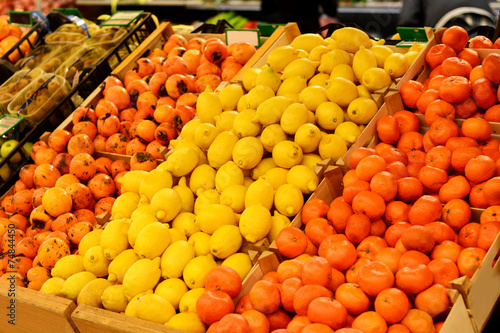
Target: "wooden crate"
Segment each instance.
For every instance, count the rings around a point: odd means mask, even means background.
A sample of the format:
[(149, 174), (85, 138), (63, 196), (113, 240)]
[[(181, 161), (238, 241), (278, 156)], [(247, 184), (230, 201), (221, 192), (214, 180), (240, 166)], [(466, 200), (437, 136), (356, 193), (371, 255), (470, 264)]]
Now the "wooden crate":
[[(15, 296), (9, 296), (10, 283), (3, 281), (0, 284), (0, 306), (3, 310), (4, 317), (0, 322), (0, 332), (5, 333), (50, 333), (59, 332), (64, 333), (79, 332), (70, 316), (75, 309), (76, 305), (73, 301), (60, 297), (21, 287), (16, 287), (14, 292)], [(12, 301), (15, 300), (15, 309), (12, 314), (15, 315), (15, 326), (7, 322), (12, 319), (7, 315), (11, 312), (8, 308)]]

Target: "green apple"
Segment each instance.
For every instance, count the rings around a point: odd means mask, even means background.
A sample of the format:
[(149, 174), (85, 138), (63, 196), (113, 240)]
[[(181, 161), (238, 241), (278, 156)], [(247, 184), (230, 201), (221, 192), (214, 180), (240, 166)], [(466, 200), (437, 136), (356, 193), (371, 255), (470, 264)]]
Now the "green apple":
[[(4, 158), (14, 149), (16, 148), (19, 143), (17, 140), (11, 139), (12, 140), (8, 140), (4, 143), (2, 145), (0, 148), (0, 155)], [(16, 152), (10, 159), (11, 163), (17, 163), (21, 162), (22, 158), (22, 157), (19, 152)]]

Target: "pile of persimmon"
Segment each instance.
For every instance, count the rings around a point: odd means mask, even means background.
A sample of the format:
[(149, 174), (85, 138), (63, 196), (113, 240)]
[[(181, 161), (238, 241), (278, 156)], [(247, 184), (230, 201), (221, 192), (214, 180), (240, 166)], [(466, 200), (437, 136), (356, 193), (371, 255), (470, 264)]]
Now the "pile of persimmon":
[(477, 36), (468, 41), (468, 34), (466, 30), (456, 25), (445, 30), (442, 36), (442, 43), (432, 46), (426, 55), (426, 62), (431, 70), (428, 77), (422, 83), (412, 80), (405, 82), (402, 86), (400, 91), (406, 107), (424, 115), (427, 124), (431, 125), (432, 120), (438, 116), (448, 119), (478, 117), (494, 122), (500, 122), (500, 91), (497, 87), (500, 83), (500, 53), (490, 53), (482, 59), (479, 54), (474, 48), (485, 48), (500, 47), (500, 38), (493, 44), (487, 37)]

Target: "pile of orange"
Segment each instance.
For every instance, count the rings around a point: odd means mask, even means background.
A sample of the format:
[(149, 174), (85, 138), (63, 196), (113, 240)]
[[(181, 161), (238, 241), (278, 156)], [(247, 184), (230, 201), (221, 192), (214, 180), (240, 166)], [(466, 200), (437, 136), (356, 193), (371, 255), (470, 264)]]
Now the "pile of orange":
[[(0, 57), (4, 55), (8, 51), (21, 39), (25, 32), (21, 31), (23, 30), (17, 26), (9, 24), (9, 17), (5, 15), (0, 16)], [(26, 41), (20, 45), (20, 47), (22, 54), (20, 54), (18, 50), (14, 52), (9, 55), (9, 60), (13, 63), (15, 63), (30, 51), (30, 44)], [(36, 38), (36, 33), (33, 33), (29, 39), (33, 38), (32, 42), (34, 42), (34, 38)]]

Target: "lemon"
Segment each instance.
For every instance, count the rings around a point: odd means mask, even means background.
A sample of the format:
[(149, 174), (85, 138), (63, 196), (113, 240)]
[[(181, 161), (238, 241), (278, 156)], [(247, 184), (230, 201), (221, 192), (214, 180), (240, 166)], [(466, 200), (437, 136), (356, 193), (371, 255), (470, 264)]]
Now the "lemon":
[(194, 249), (195, 251), (195, 255), (198, 256), (202, 255), (206, 255), (210, 253), (209, 242), (211, 236), (208, 234), (201, 231), (196, 233), (189, 237), (188, 242)]
[(287, 107), (283, 113), (282, 118), (281, 116), (280, 124), (282, 128), (285, 133), (293, 135), (300, 126), (308, 121), (308, 109), (304, 104), (300, 103), (293, 103)]
[(344, 27), (334, 31), (331, 36), (337, 43), (338, 47), (349, 52), (353, 53), (357, 51), (362, 46), (367, 48), (371, 46), (372, 44), (368, 35), (362, 30), (351, 27)]
[(179, 194), (175, 190), (171, 189), (162, 189), (156, 193), (153, 197), (151, 201), (151, 210), (152, 212), (160, 222), (168, 222), (173, 220), (177, 215), (180, 211), (182, 206), (182, 200)]
[(319, 34), (313, 33), (305, 33), (300, 35), (299, 35), (293, 39), (293, 40), (290, 44), (290, 46), (296, 49), (302, 49), (309, 53), (313, 49), (317, 46), (321, 45), (325, 45), (325, 42), (323, 38)]
[(275, 210), (273, 215), (272, 218), (272, 225), (267, 237), (267, 238), (270, 244), (271, 243), (276, 240), (277, 237), (281, 230), (286, 227), (290, 226), (290, 219), (286, 216), (281, 214), (277, 211)]
[(326, 45), (322, 44), (313, 48), (309, 53), (309, 59), (315, 61), (320, 61), (323, 54), (324, 54), (330, 51), (330, 50)]
[(302, 207), (304, 203), (304, 198), (302, 193), (299, 187), (295, 185), (291, 184), (284, 184), (276, 190), (274, 198), (275, 206), (279, 213), (289, 217), (296, 215)]
[(244, 176), (242, 171), (234, 161), (229, 161), (221, 166), (216, 173), (216, 177), (215, 182), (217, 191), (220, 193), (227, 187), (231, 185), (242, 185)]
[(262, 85), (270, 87), (273, 91), (275, 93), (276, 93), (281, 83), (281, 79), (279, 74), (277, 74), (275, 70), (270, 67), (266, 68), (268, 69), (263, 70), (257, 75), (255, 85), (256, 83), (256, 86)]
[(75, 274), (71, 276), (65, 280), (63, 285), (58, 294), (58, 295), (72, 300), (76, 302), (78, 295), (85, 285), (91, 281), (97, 278), (93, 273), (87, 271), (83, 271)]
[(178, 229), (173, 228), (169, 228), (168, 231), (170, 239), (170, 243), (172, 243), (181, 240), (187, 241), (187, 238), (184, 232)]
[(196, 106), (197, 115), (200, 120), (204, 123), (208, 123), (215, 124), (215, 120), (214, 117), (222, 113), (222, 104), (219, 97), (217, 93), (213, 92), (205, 91), (200, 93), (197, 99)]
[(317, 86), (309, 86), (302, 90), (299, 95), (299, 102), (304, 104), (309, 111), (315, 111), (320, 104), (324, 102), (328, 101), (325, 90), (324, 86)]
[(227, 266), (232, 268), (240, 275), (242, 282), (252, 268), (252, 263), (250, 258), (248, 254), (244, 253), (235, 253), (227, 258), (222, 262), (221, 266)]
[[(304, 153), (308, 153), (312, 152), (316, 150), (322, 137), (322, 133), (319, 128), (315, 124), (307, 123), (300, 126), (297, 130), (294, 137), (294, 142), (298, 144)], [(325, 103), (330, 103), (329, 101)]]
[(321, 159), (332, 158), (336, 162), (340, 158), (345, 155), (347, 151), (347, 147), (344, 140), (336, 134), (328, 134), (323, 136), (319, 144), (318, 149)]
[(219, 134), (219, 130), (213, 124), (209, 123), (201, 123), (196, 129), (194, 133), (194, 140), (195, 142), (200, 148), (205, 150), (209, 148), (210, 145), (218, 134)]
[(330, 77), (331, 76), (325, 73), (319, 73), (317, 74), (311, 78), (307, 84), (307, 86), (318, 86), (325, 87), (325, 83)]
[[(198, 161), (195, 165), (194, 162), (188, 161), (190, 167), (191, 162), (195, 166), (202, 164), (206, 164), (207, 160), (206, 156), (203, 150), (197, 146), (193, 139), (180, 139), (178, 140), (171, 140), (170, 142), (171, 146), (175, 148), (174, 151), (179, 150), (184, 148), (188, 148), (195, 151), (198, 157)], [(161, 163), (157, 168), (165, 169), (166, 170), (169, 168), (181, 168), (176, 164), (180, 163), (178, 160), (169, 162), (171, 155), (169, 155), (167, 161)], [(196, 158), (191, 156), (191, 152), (187, 153), (183, 152), (183, 153), (176, 156), (176, 159), (182, 158), (182, 154), (186, 154), (188, 158)], [(189, 171), (184, 171), (188, 173), (192, 170), (190, 168)], [(176, 142), (175, 147), (173, 142)], [(178, 169), (182, 172), (184, 170)], [(181, 175), (176, 176), (180, 177)]]
[(147, 174), (144, 178), (141, 183), (139, 189), (139, 194), (147, 199), (147, 202), (149, 202), (155, 193), (160, 190), (164, 188), (171, 188), (173, 184), (173, 181), (171, 173), (165, 170), (159, 169), (154, 169)]
[(242, 238), (239, 227), (234, 225), (226, 225), (217, 229), (212, 235), (209, 242), (210, 251), (216, 258), (220, 259), (224, 259), (233, 254), (237, 252), (240, 248), (242, 244)]
[(143, 178), (149, 173), (143, 170), (131, 170), (126, 173), (123, 177), (119, 178), (118, 182), (122, 185), (122, 192), (128, 192), (139, 193), (139, 188)]
[(275, 96), (266, 100), (260, 104), (257, 108), (255, 118), (251, 121), (261, 123), (262, 125), (267, 126), (273, 124), (278, 123), (284, 111), (292, 102), (289, 98), (282, 96)]
[(286, 140), (287, 141), (282, 141), (276, 144), (273, 150), (272, 155), (273, 159), (277, 166), (285, 168), (290, 168), (300, 163), (302, 159), (303, 154), (302, 150), (298, 144), (294, 142)]
[(128, 300), (131, 300), (136, 295), (147, 291), (154, 288), (160, 279), (161, 273), (159, 266), (160, 262), (160, 258), (156, 258), (153, 260), (145, 258), (137, 261), (129, 268), (125, 274), (123, 279), (124, 293)]
[(154, 294), (147, 294), (138, 298), (137, 303), (136, 313), (138, 318), (154, 322), (160, 324), (165, 324), (170, 318), (174, 316), (176, 312), (172, 304), (162, 297), (158, 295)]
[(287, 140), (287, 135), (279, 124), (271, 124), (273, 125), (266, 126), (263, 130), (260, 136), (260, 140), (262, 144), (264, 149), (268, 152), (272, 152), (276, 144), (281, 141)]
[(265, 174), (268, 170), (273, 168), (276, 167), (274, 160), (270, 157), (266, 158), (263, 158), (256, 167), (252, 170), (251, 175), (252, 179), (256, 180), (257, 179), (261, 176)]
[(329, 78), (341, 77), (353, 82), (354, 82), (354, 74), (353, 70), (351, 66), (347, 64), (337, 64), (332, 70), (330, 74)]
[(217, 263), (209, 256), (205, 255), (201, 255), (194, 258), (189, 261), (184, 269), (183, 274), (183, 279), (189, 289), (199, 288), (204, 287), (207, 274), (214, 268), (217, 267)]
[(246, 95), (246, 100), (248, 104), (246, 108), (256, 110), (259, 105), (264, 101), (270, 98), (275, 96), (275, 93), (273, 89), (267, 86), (263, 85), (257, 85), (249, 91)]
[(115, 219), (129, 218), (138, 205), (140, 200), (140, 195), (135, 192), (126, 192), (122, 194), (114, 201), (111, 212), (111, 216)]
[(403, 54), (399, 53), (394, 53), (389, 56), (385, 60), (383, 68), (392, 78), (396, 78), (400, 77), (405, 74), (409, 66), (407, 58)]
[(206, 326), (199, 316), (196, 312), (181, 312), (183, 313), (178, 313), (171, 317), (169, 321), (164, 324), (167, 326), (172, 327), (181, 330), (194, 333), (202, 333), (206, 332)]
[(103, 278), (98, 278), (91, 281), (84, 286), (78, 295), (77, 300), (77, 305), (84, 304), (100, 308), (102, 308), (102, 302), (101, 297), (105, 289), (111, 286), (111, 283), (107, 280)]
[(40, 291), (47, 294), (55, 295), (59, 295), (60, 291), (65, 283), (65, 279), (58, 277), (52, 277), (45, 281), (41, 287)]
[(412, 51), (404, 54), (404, 55), (406, 58), (408, 63), (408, 67), (411, 66), (419, 55), (420, 53), (416, 51)]
[(182, 128), (180, 135), (181, 139), (187, 139), (194, 140), (194, 132), (198, 126), (203, 123), (202, 122), (200, 118), (195, 118), (186, 123)]
[(65, 279), (69, 278), (70, 276), (79, 272), (84, 271), (83, 260), (83, 255), (78, 255), (72, 254), (74, 255), (69, 255), (65, 256), (58, 260), (53, 268), (52, 267), (51, 273), (52, 277), (59, 277)]
[(137, 236), (142, 229), (144, 227), (148, 224), (155, 222), (159, 222), (155, 215), (149, 214), (142, 214), (133, 219), (131, 223), (130, 224), (127, 235), (128, 241), (131, 246), (134, 247)]
[(189, 183), (189, 187), (193, 193), (197, 194), (199, 190), (202, 191), (215, 188), (215, 182), (216, 170), (209, 165), (205, 164), (196, 167), (191, 174)]
[(170, 235), (168, 231), (170, 225), (159, 222), (154, 222), (145, 226), (139, 233), (136, 240), (135, 244), (134, 249), (136, 253), (140, 258), (144, 258), (153, 259), (160, 256), (168, 246), (170, 243)]
[(363, 46), (361, 46), (359, 50), (355, 53), (353, 59), (352, 66), (355, 76), (360, 83), (363, 75), (363, 74), (367, 69), (377, 67), (377, 60), (373, 52)]
[(210, 166), (217, 169), (232, 159), (232, 153), (234, 146), (238, 140), (238, 137), (233, 132), (229, 131), (225, 131), (218, 134), (208, 149), (207, 156)]
[(244, 211), (242, 212), (239, 223), (239, 229), (243, 237), (249, 242), (254, 243), (266, 237), (270, 230), (272, 225), (271, 213), (268, 208), (258, 204), (246, 207)]
[(168, 278), (158, 284), (154, 292), (156, 294), (162, 297), (170, 303), (177, 310), (179, 309), (179, 305), (181, 297), (189, 290), (184, 282), (184, 281), (178, 278)]
[[(161, 274), (163, 278), (178, 278), (182, 276), (182, 273), (185, 267), (190, 260), (195, 257), (195, 248), (187, 241), (181, 240), (171, 243), (170, 245), (163, 253), (161, 257), (161, 261), (160, 265), (161, 269)], [(207, 234), (208, 238), (211, 237)], [(195, 233), (194, 235), (199, 233)]]
[(249, 69), (245, 71), (242, 77), (242, 81), (244, 89), (247, 91), (249, 91), (255, 87), (255, 83), (257, 75), (261, 72), (261, 69), (257, 68), (249, 68)]
[(277, 91), (276, 96), (283, 96), (287, 97), (293, 95), (298, 95), (303, 89), (307, 87), (308, 83), (305, 77), (301, 76), (293, 76), (284, 80), (281, 84)]
[(86, 271), (93, 273), (97, 277), (103, 277), (108, 275), (108, 267), (111, 261), (106, 258), (101, 246), (94, 246), (88, 250), (85, 254), (83, 258), (83, 265)]
[(108, 280), (113, 283), (121, 284), (123, 282), (123, 278), (127, 270), (131, 267), (133, 263), (140, 259), (135, 252), (134, 249), (129, 249), (122, 252), (116, 257), (111, 261), (108, 267)]
[(230, 131), (233, 127), (234, 120), (236, 116), (239, 113), (236, 111), (223, 111), (221, 114), (215, 117), (215, 125), (219, 132), (226, 131)]
[(126, 307), (125, 311), (125, 315), (138, 318), (137, 317), (137, 309), (138, 299), (143, 296), (147, 294), (152, 294), (154, 290), (150, 289), (145, 292), (141, 293), (140, 293), (135, 296), (131, 299), (129, 301)]
[(184, 147), (186, 148), (175, 149), (173, 153), (169, 156), (166, 162), (166, 170), (172, 173), (173, 176), (180, 177), (186, 175), (192, 171), (198, 164), (199, 158), (198, 152), (194, 149), (189, 147)]
[(359, 85), (356, 86), (356, 87), (358, 91), (358, 97), (363, 97), (372, 98), (371, 93), (368, 89), (368, 88), (361, 84)]
[(370, 51), (374, 54), (377, 61), (377, 67), (382, 68), (387, 57), (392, 54), (394, 53), (394, 51), (388, 47), (384, 45), (372, 45), (374, 46), (370, 47)]
[(371, 92), (384, 88), (388, 87), (393, 82), (390, 76), (385, 70), (381, 68), (376, 67), (374, 68), (369, 68), (364, 72), (361, 80), (361, 84), (367, 88)]
[(181, 297), (179, 305), (179, 312), (182, 313), (191, 312), (195, 312), (196, 314), (196, 304), (199, 297), (205, 292), (205, 288), (195, 288), (190, 290), (189, 290)]
[[(194, 207), (194, 195), (190, 188), (186, 185), (186, 177), (181, 177), (178, 182), (178, 185), (174, 186), (172, 189), (176, 192), (177, 192), (181, 199), (181, 207), (180, 212), (192, 212)], [(208, 164), (204, 164), (202, 165), (206, 165)]]
[(311, 193), (315, 191), (318, 186), (319, 181), (317, 176), (315, 172), (310, 168), (306, 166), (302, 165), (293, 166), (289, 171), (287, 175), (287, 183), (295, 185), (300, 189), (302, 193), (306, 195)]
[(253, 109), (245, 109), (238, 113), (238, 114), (235, 118), (233, 123), (233, 127), (232, 131), (240, 138), (251, 136), (257, 136), (260, 132), (262, 127), (260, 123), (252, 121), (257, 118), (257, 111)]
[(108, 310), (120, 313), (120, 312), (124, 312), (128, 304), (127, 299), (124, 294), (124, 290), (123, 285), (117, 284), (109, 287), (104, 290), (101, 296), (101, 299), (103, 307)]
[[(268, 56), (267, 63), (274, 71), (278, 72), (282, 72), (283, 70), (289, 63), (298, 58), (298, 53), (299, 53), (296, 49), (289, 45), (284, 45), (286, 46), (281, 46), (274, 49), (270, 52)], [(243, 78), (248, 71), (248, 69), (244, 74)], [(245, 89), (250, 90), (247, 89), (245, 85)]]
[(353, 123), (355, 122), (346, 121), (339, 125), (335, 130), (335, 134), (341, 137), (344, 141), (347, 147), (350, 147), (357, 139), (361, 133), (361, 131), (357, 124)]
[(218, 94), (221, 105), (223, 111), (232, 110), (236, 110), (237, 105), (238, 101), (244, 94), (243, 89), (240, 84), (229, 84), (223, 88)]
[(282, 74), (281, 79), (284, 80), (290, 77), (297, 76), (303, 76), (307, 80), (313, 77), (320, 63), (319, 61), (312, 61), (307, 58), (298, 58), (287, 65), (284, 69)]
[(350, 57), (349, 53), (341, 49), (334, 49), (323, 55), (321, 59), (321, 62), (318, 68), (319, 72), (328, 74), (330, 75), (332, 71), (337, 65), (341, 64), (350, 65), (351, 61), (351, 57)]
[(317, 123), (322, 128), (326, 130), (334, 130), (338, 125), (344, 121), (344, 112), (341, 107), (337, 104), (333, 102), (325, 102), (320, 104), (317, 109), (315, 114)]
[(273, 189), (274, 190), (275, 190), (280, 186), (286, 183), (286, 179), (288, 171), (289, 170), (284, 168), (278, 167), (276, 167), (269, 170), (263, 175), (260, 177), (266, 180), (272, 185)]
[(351, 101), (358, 97), (358, 92), (356, 86), (353, 82), (341, 77), (336, 77), (330, 79), (326, 81), (326, 88), (325, 90), (327, 98), (332, 102), (336, 104), (341, 107), (347, 107)]
[(350, 119), (357, 124), (367, 124), (371, 120), (378, 110), (378, 106), (374, 100), (366, 97), (359, 97), (352, 101), (347, 110)]
[(220, 196), (220, 204), (228, 206), (236, 213), (240, 213), (244, 210), (245, 206), (245, 196), (248, 188), (243, 185), (232, 185), (225, 188), (222, 192)]
[(100, 238), (100, 246), (106, 259), (110, 260), (114, 259), (117, 255), (127, 249), (129, 245), (128, 240), (128, 232), (130, 225), (131, 221), (127, 219), (116, 219), (118, 220), (113, 220), (108, 223), (107, 224)]
[(99, 245), (100, 245), (100, 239), (104, 229), (94, 229), (83, 237), (78, 245), (78, 254), (82, 256), (85, 254), (88, 249), (94, 246)]
[(253, 169), (259, 163), (262, 158), (263, 154), (263, 148), (262, 144), (258, 138), (254, 137), (243, 137), (237, 142), (233, 148), (232, 157), (235, 164), (239, 167), (243, 169)]
[(196, 232), (200, 231), (199, 227), (196, 225), (195, 220), (195, 216), (193, 213), (187, 212), (181, 212), (181, 213), (177, 215), (175, 219), (172, 222), (172, 228), (177, 229), (181, 231), (188, 237), (189, 237)]
[(314, 169), (317, 164), (318, 163), (322, 161), (322, 159), (318, 154), (312, 153), (308, 153), (310, 154), (304, 154), (301, 162), (300, 165), (304, 165), (308, 167), (312, 170), (314, 171)]
[(224, 225), (237, 225), (236, 215), (230, 207), (220, 204), (209, 204), (201, 209), (196, 216), (196, 220), (195, 221), (202, 231), (211, 235), (216, 230), (220, 227)]
[(270, 210), (273, 204), (273, 198), (274, 190), (272, 184), (267, 180), (263, 178), (260, 178), (255, 181), (249, 186), (245, 196), (245, 207), (247, 208), (250, 206), (258, 204), (263, 206), (267, 209)]
[(210, 204), (216, 204), (220, 203), (220, 194), (217, 190), (213, 189), (214, 190), (208, 190), (204, 191), (196, 198), (194, 206), (194, 214), (198, 214), (200, 210)]

